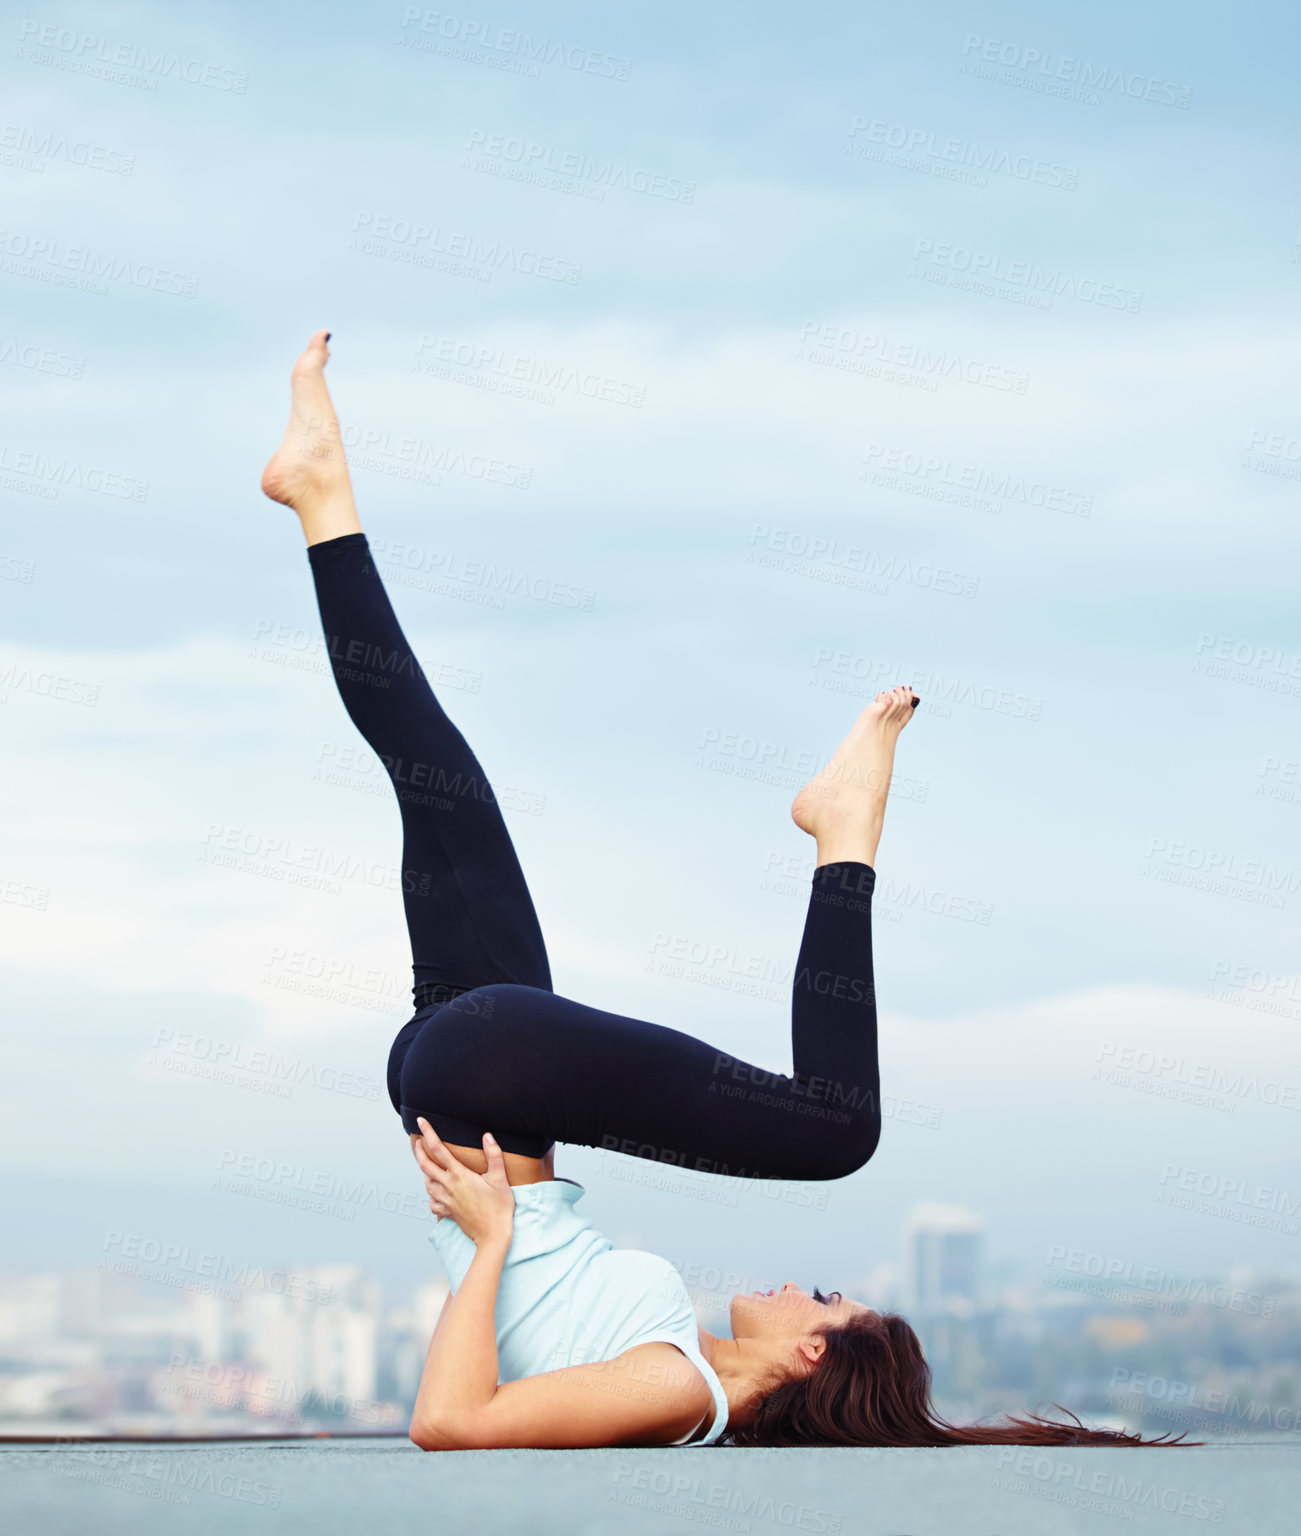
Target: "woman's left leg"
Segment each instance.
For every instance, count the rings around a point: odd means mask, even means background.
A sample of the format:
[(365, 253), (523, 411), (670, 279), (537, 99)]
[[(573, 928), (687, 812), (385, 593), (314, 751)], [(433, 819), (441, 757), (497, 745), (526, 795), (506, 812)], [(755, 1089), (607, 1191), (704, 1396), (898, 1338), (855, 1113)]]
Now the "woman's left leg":
[(880, 1131), (876, 1001), (872, 965), (870, 908), (875, 872), (863, 862), (821, 866), (815, 871), (803, 937), (791, 978), (792, 1073), (774, 1072), (720, 1050), (702, 1038), (652, 1022), (602, 1011), (540, 989), (494, 984), (455, 999), (424, 1022), (408, 1050), (401, 1071), (401, 1101), (429, 1120), (445, 1139), (444, 1124), (458, 1127), (457, 1142), (473, 1146), (490, 1130), (505, 1149), (537, 1155), (555, 1141), (586, 1145), (687, 1169), (731, 1177), (818, 1180), (842, 1177), (866, 1163), (876, 1146)]
[(613, 1014), (528, 986), (490, 985), (451, 1002), (425, 1023), (408, 1051), (401, 1073), (401, 1099), (439, 1127), (436, 1115), (452, 1116), (470, 1146), (489, 1130), (508, 1151), (559, 1142), (589, 1145), (684, 1168), (735, 1177), (817, 1180), (841, 1177), (864, 1165), (877, 1145), (881, 1124), (871, 921), (875, 858), (893, 764), (894, 744), (917, 699), (901, 687), (881, 695), (863, 713), (841, 748), (792, 808), (797, 823), (817, 839), (818, 856), (800, 950), (791, 975), (791, 1074), (775, 1073), (718, 1049), (699, 1037), (647, 1021)]

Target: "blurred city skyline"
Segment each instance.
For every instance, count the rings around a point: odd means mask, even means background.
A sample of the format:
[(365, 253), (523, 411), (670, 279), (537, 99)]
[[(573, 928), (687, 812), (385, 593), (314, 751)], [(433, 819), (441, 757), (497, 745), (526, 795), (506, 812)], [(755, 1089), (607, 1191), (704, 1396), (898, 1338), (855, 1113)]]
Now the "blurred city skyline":
[[(38, 1274), (0, 1273), (0, 1433), (18, 1436), (404, 1434), (433, 1326), (448, 1290), (444, 1279), (432, 1279), (386, 1299), (378, 1283), (357, 1263), (263, 1267), (205, 1251), (178, 1250), (142, 1234), (113, 1233), (98, 1268)], [(1033, 1394), (1047, 1392), (1093, 1420), (1232, 1438), (1296, 1433), (1301, 1426), (1301, 1270), (1275, 1276), (1243, 1266), (1223, 1276), (1172, 1275), (1134, 1262), (1062, 1248), (1029, 1283), (997, 1278), (984, 1260), (986, 1229), (978, 1213), (929, 1202), (908, 1213), (892, 1260), (844, 1286), (845, 1293), (881, 1309), (902, 1310), (924, 1338), (941, 1411), (960, 1420), (1042, 1405)], [(775, 1280), (680, 1258), (674, 1260), (704, 1328), (726, 1335), (730, 1296)]]

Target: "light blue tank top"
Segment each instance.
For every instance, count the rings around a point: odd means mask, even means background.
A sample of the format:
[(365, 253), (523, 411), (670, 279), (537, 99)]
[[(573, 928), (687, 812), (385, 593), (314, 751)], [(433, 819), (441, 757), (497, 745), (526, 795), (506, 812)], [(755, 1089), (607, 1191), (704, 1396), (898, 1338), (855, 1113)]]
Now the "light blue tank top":
[[(500, 1280), (495, 1315), (500, 1381), (511, 1381), (593, 1361), (608, 1361), (639, 1344), (662, 1341), (675, 1345), (698, 1368), (714, 1395), (715, 1411), (710, 1429), (696, 1444), (712, 1444), (727, 1428), (727, 1399), (719, 1379), (700, 1351), (697, 1320), (682, 1278), (670, 1262), (646, 1251), (617, 1248), (574, 1208), (585, 1189), (571, 1180), (558, 1179), (515, 1187), (514, 1232)], [(450, 1217), (436, 1220), (431, 1237), (455, 1293), (474, 1259), (475, 1245)]]

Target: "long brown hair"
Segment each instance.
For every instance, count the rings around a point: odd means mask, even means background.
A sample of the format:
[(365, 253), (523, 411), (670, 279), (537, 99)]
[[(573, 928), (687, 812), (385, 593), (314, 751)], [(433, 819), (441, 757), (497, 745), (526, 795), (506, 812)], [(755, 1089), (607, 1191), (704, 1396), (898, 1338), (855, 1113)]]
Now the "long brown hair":
[(1182, 1442), (1184, 1436), (1147, 1438), (1127, 1431), (1089, 1428), (1065, 1408), (1066, 1422), (1030, 1414), (1009, 1416), (999, 1423), (954, 1426), (937, 1415), (931, 1403), (931, 1373), (916, 1333), (901, 1315), (872, 1313), (856, 1317), (846, 1325), (825, 1331), (825, 1350), (817, 1365), (806, 1374), (781, 1382), (764, 1396), (747, 1422), (728, 1429), (722, 1443), (737, 1446), (783, 1447), (827, 1446), (929, 1447), (1000, 1444), (1043, 1446), (1170, 1446)]

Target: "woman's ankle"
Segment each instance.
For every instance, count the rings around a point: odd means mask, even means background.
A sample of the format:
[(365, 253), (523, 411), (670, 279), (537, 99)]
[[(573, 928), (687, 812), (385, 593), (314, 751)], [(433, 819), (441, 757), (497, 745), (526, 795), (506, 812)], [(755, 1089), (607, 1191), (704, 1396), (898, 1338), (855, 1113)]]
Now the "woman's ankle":
[(363, 530), (351, 493), (345, 495), (325, 498), (302, 507), (295, 507), (308, 547)]

